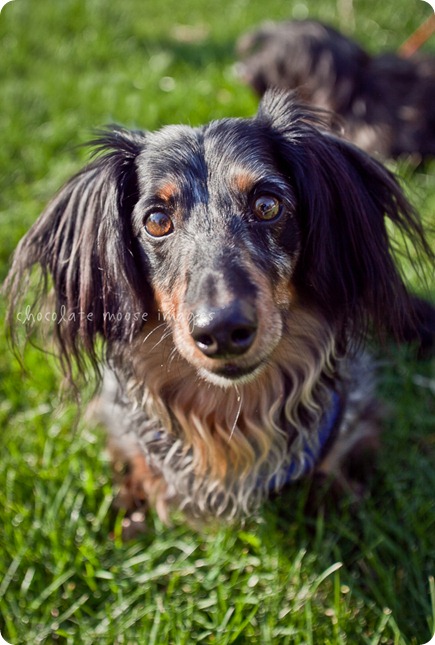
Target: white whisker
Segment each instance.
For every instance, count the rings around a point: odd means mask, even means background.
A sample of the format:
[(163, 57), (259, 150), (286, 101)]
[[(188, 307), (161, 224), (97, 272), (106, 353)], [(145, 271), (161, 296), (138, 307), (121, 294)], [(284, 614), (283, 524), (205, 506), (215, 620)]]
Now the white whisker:
[(242, 396), (239, 389), (236, 384), (235, 388), (237, 393), (237, 400), (239, 403), (235, 418), (231, 428), (230, 434), (228, 438), (228, 444), (231, 440), (233, 435), (240, 415), (242, 407), (243, 402), (242, 401)]
[(142, 341), (142, 344), (145, 344), (146, 342), (153, 333), (162, 327), (166, 326), (166, 323), (164, 322), (162, 323), (150, 331), (145, 337)]
[(155, 349), (161, 343), (167, 338), (171, 335), (171, 330), (167, 329), (162, 335), (159, 341), (154, 344), (151, 351)]

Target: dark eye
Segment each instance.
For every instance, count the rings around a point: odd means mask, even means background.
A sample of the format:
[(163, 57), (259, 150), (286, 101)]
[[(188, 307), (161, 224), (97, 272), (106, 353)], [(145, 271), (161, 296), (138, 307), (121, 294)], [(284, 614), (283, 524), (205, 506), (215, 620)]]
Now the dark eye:
[(282, 210), (282, 206), (279, 200), (275, 197), (266, 195), (263, 195), (255, 199), (253, 207), (253, 211), (257, 218), (263, 221), (268, 221), (272, 220), (276, 218), (280, 215)]
[(144, 225), (147, 233), (153, 237), (162, 237), (172, 233), (174, 228), (172, 219), (169, 215), (163, 212), (158, 211), (150, 214), (145, 220)]

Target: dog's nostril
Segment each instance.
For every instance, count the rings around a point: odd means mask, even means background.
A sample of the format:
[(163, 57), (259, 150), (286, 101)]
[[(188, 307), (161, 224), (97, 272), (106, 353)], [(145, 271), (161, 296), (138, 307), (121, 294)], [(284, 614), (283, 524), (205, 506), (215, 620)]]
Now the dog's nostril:
[(196, 337), (196, 342), (207, 347), (211, 346), (214, 342), (212, 336), (203, 334)]
[(255, 333), (255, 329), (249, 328), (239, 328), (234, 330), (231, 334), (231, 340), (233, 345), (242, 347), (243, 346), (251, 344), (253, 337)]
[(205, 353), (209, 353), (207, 352), (214, 353), (217, 349), (217, 343), (216, 339), (212, 336), (207, 334), (201, 334), (193, 338), (195, 338), (196, 345)]

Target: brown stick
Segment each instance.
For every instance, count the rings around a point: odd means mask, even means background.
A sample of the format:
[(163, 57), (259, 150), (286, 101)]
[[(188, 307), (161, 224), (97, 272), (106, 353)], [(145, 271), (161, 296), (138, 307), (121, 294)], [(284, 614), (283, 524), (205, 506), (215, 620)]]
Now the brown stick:
[(401, 46), (398, 50), (399, 56), (407, 58), (416, 53), (420, 48), (435, 32), (435, 12), (429, 18), (425, 20)]

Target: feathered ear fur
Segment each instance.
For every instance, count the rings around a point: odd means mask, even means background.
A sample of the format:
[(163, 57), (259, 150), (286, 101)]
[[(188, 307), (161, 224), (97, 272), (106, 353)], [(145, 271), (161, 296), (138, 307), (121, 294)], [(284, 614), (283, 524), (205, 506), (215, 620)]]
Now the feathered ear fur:
[(352, 332), (364, 332), (369, 324), (379, 332), (385, 329), (401, 340), (415, 323), (413, 307), (401, 276), (396, 266), (386, 225), (386, 217), (407, 237), (416, 248), (434, 259), (434, 254), (427, 242), (417, 215), (406, 199), (394, 176), (384, 167), (359, 149), (327, 132), (322, 124), (321, 114), (308, 112), (294, 103), (291, 93), (271, 92), (266, 94), (261, 104), (258, 118), (270, 127), (282, 168), (298, 195), (298, 215), (303, 237), (302, 254), (296, 278), (302, 292), (323, 308), (329, 317), (340, 324), (353, 326)]
[(93, 143), (101, 156), (66, 183), (19, 244), (15, 253), (12, 266), (4, 288), (11, 296), (10, 321), (20, 303), (31, 268), (38, 264), (42, 269), (42, 291), (46, 292), (48, 284), (53, 287), (55, 305), (51, 309), (51, 319), (56, 321), (54, 327), (60, 346), (62, 359), (70, 373), (70, 357), (75, 358), (79, 368), (83, 368), (82, 356), (84, 351), (96, 365), (96, 339), (99, 334), (108, 339), (124, 339), (133, 333), (135, 327), (143, 321), (137, 314), (145, 311), (145, 282), (139, 262), (130, 228), (130, 215), (138, 196), (135, 163), (136, 158), (145, 145), (145, 134), (113, 128), (102, 132)]

